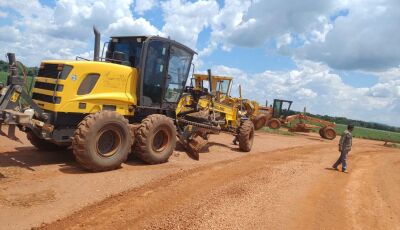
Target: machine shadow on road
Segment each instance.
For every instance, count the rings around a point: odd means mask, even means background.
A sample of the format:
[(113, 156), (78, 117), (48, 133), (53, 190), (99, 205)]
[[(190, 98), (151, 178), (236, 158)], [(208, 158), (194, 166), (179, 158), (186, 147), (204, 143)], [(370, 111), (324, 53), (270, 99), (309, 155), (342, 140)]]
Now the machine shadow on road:
[(209, 142), (202, 152), (210, 152), (209, 147), (214, 146), (216, 146), (223, 147), (235, 152), (241, 152), (238, 146), (234, 147), (233, 147), (230, 145), (228, 145), (216, 142)]
[[(40, 151), (33, 147), (16, 147), (14, 151), (10, 151), (0, 154), (0, 168), (11, 167), (17, 167), (25, 169), (31, 171), (36, 171), (35, 167), (49, 165), (56, 165), (59, 167), (59, 171), (66, 174), (86, 174), (92, 172), (85, 170), (79, 166), (76, 162), (73, 154), (71, 149), (62, 150), (56, 151)], [(238, 147), (232, 147), (232, 145), (224, 144), (216, 142), (209, 142), (202, 150), (199, 154), (211, 152), (210, 147), (215, 146), (222, 147), (230, 150), (234, 152), (241, 152)], [(149, 165), (137, 158), (134, 154), (130, 154), (127, 161), (124, 164), (131, 166), (140, 167), (148, 167)], [(178, 141), (175, 151), (183, 153), (187, 153), (184, 148)]]
[(17, 151), (10, 151), (0, 154), (0, 167), (20, 167), (32, 171), (37, 171), (33, 168), (36, 166), (46, 165), (63, 164), (63, 163), (70, 164), (74, 164), (74, 158), (72, 154), (71, 150), (54, 151), (45, 152), (39, 151), (32, 147), (16, 147), (15, 150)]

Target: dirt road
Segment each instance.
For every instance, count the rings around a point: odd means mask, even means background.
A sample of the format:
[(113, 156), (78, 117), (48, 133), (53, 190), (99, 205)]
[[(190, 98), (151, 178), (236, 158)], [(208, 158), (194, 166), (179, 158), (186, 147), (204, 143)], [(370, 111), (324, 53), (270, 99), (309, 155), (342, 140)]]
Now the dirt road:
[(226, 135), (214, 136), (209, 151), (202, 153), (200, 162), (190, 160), (182, 151), (176, 151), (168, 164), (148, 166), (132, 159), (119, 170), (103, 173), (87, 173), (80, 170), (73, 160), (71, 153), (39, 153), (25, 143), (17, 144), (0, 140), (0, 229), (22, 229), (39, 226), (50, 229), (76, 228), (96, 229), (277, 229), (400, 229), (400, 150), (383, 147), (382, 143), (356, 139), (349, 160), (349, 173), (342, 173), (328, 168), (337, 158), (337, 141), (326, 141), (314, 136), (303, 135), (295, 136), (279, 136), (258, 132), (252, 153), (239, 153), (236, 147), (230, 144), (232, 138)]

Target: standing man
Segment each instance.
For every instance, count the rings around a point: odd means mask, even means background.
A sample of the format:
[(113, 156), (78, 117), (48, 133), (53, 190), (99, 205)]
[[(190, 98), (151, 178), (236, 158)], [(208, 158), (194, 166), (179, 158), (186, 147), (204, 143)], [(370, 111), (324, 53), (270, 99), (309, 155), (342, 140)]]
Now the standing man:
[(354, 126), (350, 124), (350, 125), (347, 126), (347, 130), (345, 130), (340, 139), (339, 144), (339, 152), (341, 153), (339, 158), (336, 162), (332, 167), (337, 170), (339, 165), (342, 164), (342, 172), (347, 172), (347, 161), (346, 163), (348, 153), (351, 151), (352, 143), (352, 131), (354, 130)]

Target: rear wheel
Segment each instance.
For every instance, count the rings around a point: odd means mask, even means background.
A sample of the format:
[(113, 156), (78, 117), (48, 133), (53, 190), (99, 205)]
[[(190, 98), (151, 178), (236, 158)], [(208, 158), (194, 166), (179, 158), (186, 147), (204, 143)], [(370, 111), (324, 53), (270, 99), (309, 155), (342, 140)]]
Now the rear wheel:
[(243, 122), (239, 128), (238, 139), (239, 144), (239, 148), (241, 151), (248, 152), (251, 150), (253, 144), (254, 136), (254, 127), (253, 123), (249, 120), (247, 120)]
[(254, 126), (255, 130), (258, 130), (262, 128), (266, 125), (267, 121), (267, 116), (263, 114), (260, 114), (256, 116), (253, 121)]
[(38, 149), (44, 151), (66, 150), (69, 146), (70, 145), (57, 145), (51, 142), (44, 139), (39, 138), (38, 136), (31, 131), (28, 131), (27, 134), (27, 138), (33, 146), (34, 146)]
[(336, 135), (336, 131), (331, 127), (325, 127), (323, 130), (323, 137), (326, 139), (331, 140), (335, 139)]
[(272, 118), (272, 119), (268, 121), (268, 127), (272, 129), (279, 129), (281, 127), (281, 123), (278, 119), (274, 118)]
[(73, 143), (73, 152), (78, 162), (86, 169), (93, 171), (107, 171), (119, 168), (122, 163), (125, 162), (130, 151), (133, 141), (128, 121), (121, 115), (112, 111), (101, 111), (97, 113), (88, 115), (78, 126), (74, 134)]
[(150, 115), (143, 120), (137, 132), (136, 136), (135, 153), (140, 159), (149, 164), (158, 164), (167, 162), (170, 156), (171, 156), (176, 145), (176, 128), (172, 120), (166, 116), (159, 114)]

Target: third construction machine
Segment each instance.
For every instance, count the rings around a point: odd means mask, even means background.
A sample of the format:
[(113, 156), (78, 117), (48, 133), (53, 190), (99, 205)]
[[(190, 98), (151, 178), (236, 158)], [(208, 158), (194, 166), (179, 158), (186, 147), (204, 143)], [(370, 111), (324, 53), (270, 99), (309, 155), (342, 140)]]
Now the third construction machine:
[(257, 116), (259, 125), (266, 125), (272, 129), (279, 129), (283, 125), (288, 126), (290, 123), (289, 131), (294, 132), (309, 132), (313, 129), (318, 128), (320, 136), (323, 138), (331, 140), (335, 139), (336, 135), (335, 128), (337, 124), (330, 122), (307, 115), (306, 111), (298, 114), (290, 115), (290, 109), (293, 101), (278, 99), (274, 99), (273, 105), (268, 107), (268, 102), (266, 107), (260, 107), (259, 112)]

